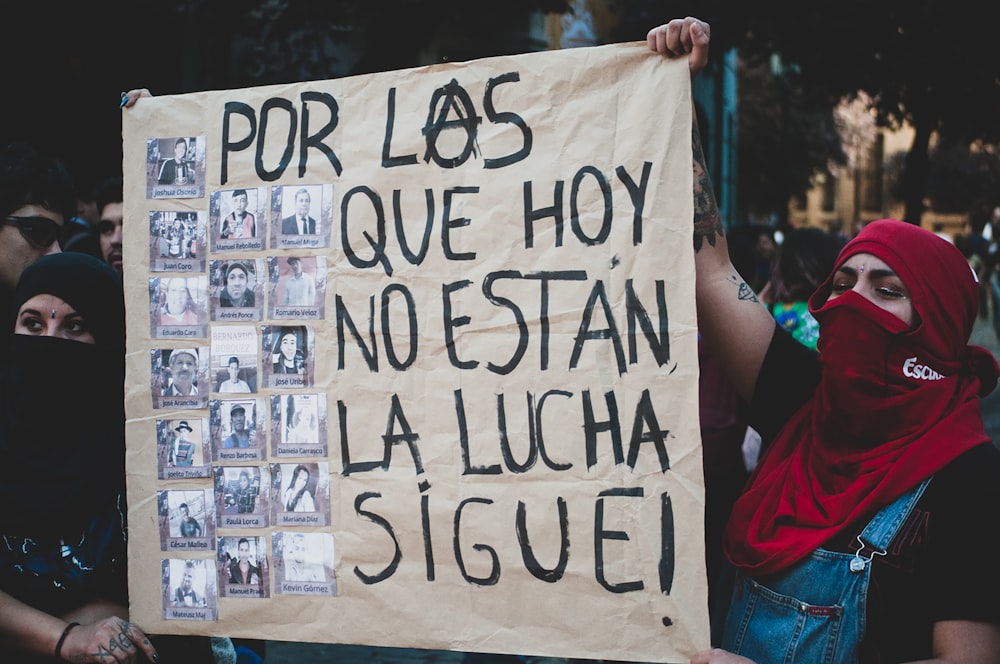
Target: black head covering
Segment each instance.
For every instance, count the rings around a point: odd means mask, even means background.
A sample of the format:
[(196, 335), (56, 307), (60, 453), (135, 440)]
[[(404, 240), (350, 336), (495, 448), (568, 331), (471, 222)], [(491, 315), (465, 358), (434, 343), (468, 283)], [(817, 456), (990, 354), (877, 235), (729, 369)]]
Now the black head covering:
[[(124, 298), (120, 278), (105, 262), (86, 254), (70, 252), (45, 256), (25, 270), (18, 284), (7, 318), (6, 338), (10, 354), (9, 366), (0, 379), (4, 396), (0, 412), (0, 455), (7, 469), (5, 481), (0, 483), (0, 498), (9, 508), (0, 512), (0, 532), (23, 535), (71, 535), (78, 532), (94, 512), (117, 502), (124, 491), (124, 354), (125, 332)], [(95, 345), (54, 337), (13, 334), (17, 312), (26, 301), (38, 294), (52, 294), (62, 299), (81, 315), (96, 340)]]

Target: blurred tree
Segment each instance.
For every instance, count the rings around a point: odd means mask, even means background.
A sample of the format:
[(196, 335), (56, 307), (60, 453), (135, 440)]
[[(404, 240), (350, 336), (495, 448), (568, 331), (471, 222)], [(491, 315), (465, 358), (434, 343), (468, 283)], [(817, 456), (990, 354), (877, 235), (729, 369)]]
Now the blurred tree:
[(979, 141), (972, 144), (951, 140), (941, 140), (932, 149), (929, 162), (926, 195), (936, 211), (947, 213), (969, 213), (973, 228), (979, 230), (1000, 202), (1000, 189), (996, 183), (1000, 181), (1000, 155), (997, 145)]
[[(802, 93), (810, 108), (821, 103), (831, 108), (842, 98), (864, 91), (872, 98), (880, 127), (896, 128), (906, 121), (916, 132), (902, 171), (902, 192), (906, 220), (919, 224), (925, 202), (932, 134), (968, 145), (978, 140), (994, 145), (1000, 137), (1000, 60), (997, 56), (995, 30), (1000, 21), (1000, 3), (971, 0), (849, 0), (820, 4), (781, 0), (764, 3), (735, 3), (719, 1), (646, 3), (638, 0), (618, 0), (620, 29), (638, 39), (651, 26), (675, 16), (695, 15), (712, 23), (714, 52), (736, 47), (750, 67), (767, 61), (775, 52), (797, 68)], [(755, 139), (741, 135), (741, 142)]]
[(772, 218), (780, 228), (787, 224), (789, 199), (803, 196), (812, 187), (816, 173), (829, 173), (828, 166), (834, 163), (844, 163), (845, 157), (834, 122), (832, 108), (810, 101), (793, 71), (777, 73), (766, 63), (749, 63), (741, 60), (739, 70), (739, 104), (738, 199), (741, 213), (747, 218), (765, 220)]
[[(800, 71), (794, 66), (783, 66), (780, 58), (759, 57), (741, 58), (738, 67), (738, 179), (737, 183), (738, 219), (726, 220), (730, 223), (746, 223), (752, 219), (784, 225), (788, 215), (788, 201), (796, 196), (802, 198), (811, 187), (815, 173), (827, 171), (829, 163), (843, 163), (845, 156), (840, 146), (833, 119), (833, 106), (804, 87)], [(712, 27), (712, 56), (708, 74), (713, 75), (724, 51), (744, 43), (747, 17), (746, 11), (709, 0), (698, 2), (667, 2), (654, 5), (645, 0), (617, 0), (618, 20), (612, 36), (614, 41), (642, 40), (650, 28), (670, 18), (693, 15), (708, 21)]]
[(982, 3), (971, 0), (880, 0), (870, 1), (850, 0), (820, 5), (779, 0), (762, 9), (745, 7), (740, 10), (746, 17), (746, 33), (739, 46), (742, 55), (762, 59), (777, 51), (800, 68), (803, 88), (829, 103), (862, 90), (872, 98), (880, 127), (897, 128), (905, 122), (916, 131), (902, 173), (902, 199), (905, 205), (904, 219), (919, 224), (927, 195), (931, 138), (936, 132), (942, 139), (968, 145), (979, 139), (991, 144), (1000, 139), (1000, 60), (997, 56), (994, 31), (1000, 19), (1000, 3)]

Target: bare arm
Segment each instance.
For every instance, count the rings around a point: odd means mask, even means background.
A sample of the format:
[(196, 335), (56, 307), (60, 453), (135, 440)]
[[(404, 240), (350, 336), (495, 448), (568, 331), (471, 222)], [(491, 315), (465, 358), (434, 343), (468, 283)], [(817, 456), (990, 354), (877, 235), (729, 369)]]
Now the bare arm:
[[(707, 169), (696, 119), (693, 123), (692, 142), (694, 177), (694, 241), (696, 276), (696, 293), (699, 330), (720, 360), (728, 376), (740, 395), (747, 400), (751, 399), (763, 360), (774, 331), (774, 320), (758, 300), (754, 292), (739, 275), (731, 262), (713, 187)], [(696, 75), (707, 63), (710, 38), (710, 26), (694, 17), (673, 20), (650, 31), (646, 37), (650, 49), (669, 57), (688, 55), (692, 75)]]
[(956, 620), (952, 621), (939, 621), (933, 625), (932, 643), (935, 659), (927, 660), (922, 664), (1000, 664), (1000, 625), (973, 621)]
[(81, 623), (69, 630), (63, 642), (60, 654), (63, 659), (76, 662), (139, 662), (138, 653), (143, 652), (154, 662), (158, 657), (148, 638), (138, 627), (127, 620), (127, 609), (119, 604), (104, 600), (96, 600), (60, 618), (36, 609), (0, 591), (0, 639), (28, 653), (52, 656), (60, 638), (70, 622)]

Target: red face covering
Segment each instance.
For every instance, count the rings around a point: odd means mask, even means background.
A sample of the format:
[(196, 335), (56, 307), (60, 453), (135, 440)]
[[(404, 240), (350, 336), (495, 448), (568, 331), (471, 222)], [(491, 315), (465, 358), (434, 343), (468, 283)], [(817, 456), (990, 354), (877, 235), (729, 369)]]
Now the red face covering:
[(840, 252), (838, 267), (854, 254), (871, 253), (885, 262), (907, 286), (918, 321), (910, 330), (903, 321), (851, 290), (830, 301), (832, 274), (809, 300), (810, 310), (821, 325), (819, 343), (821, 381), (814, 396), (786, 424), (760, 460), (747, 489), (734, 508), (725, 536), (725, 551), (734, 565), (757, 577), (780, 571), (801, 559), (860, 518), (870, 517), (970, 448), (990, 441), (984, 431), (978, 398), (994, 389), (1000, 369), (988, 350), (967, 345), (978, 308), (978, 284), (966, 260), (953, 245), (916, 226), (892, 219), (872, 222)]

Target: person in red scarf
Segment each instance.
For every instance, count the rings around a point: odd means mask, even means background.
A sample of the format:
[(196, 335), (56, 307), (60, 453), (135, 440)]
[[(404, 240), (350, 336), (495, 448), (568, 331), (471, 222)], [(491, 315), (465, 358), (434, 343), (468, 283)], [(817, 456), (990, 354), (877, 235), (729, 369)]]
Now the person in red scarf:
[[(821, 327), (816, 353), (795, 342), (775, 322), (730, 263), (723, 229), (696, 130), (694, 134), (696, 289), (700, 332), (713, 344), (739, 393), (750, 403), (751, 425), (763, 435), (765, 450), (727, 524), (723, 547), (737, 577), (719, 648), (695, 654), (691, 664), (856, 662), (875, 663), (926, 661), (983, 664), (1000, 662), (1000, 527), (1000, 453), (984, 432), (979, 399), (995, 387), (1000, 369), (988, 350), (968, 345), (979, 303), (977, 278), (960, 252), (951, 244), (914, 225), (890, 219), (871, 222), (841, 250), (832, 273), (809, 299), (809, 309)], [(688, 56), (693, 75), (707, 63), (710, 26), (689, 16), (652, 29), (647, 37), (650, 49), (671, 57)]]

